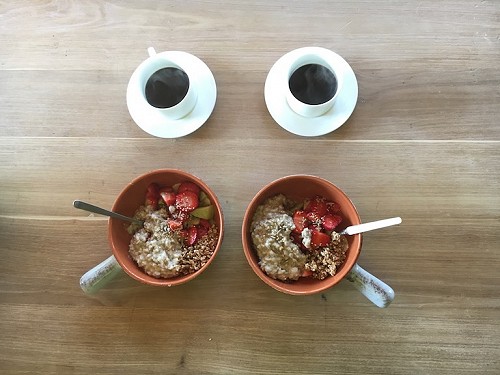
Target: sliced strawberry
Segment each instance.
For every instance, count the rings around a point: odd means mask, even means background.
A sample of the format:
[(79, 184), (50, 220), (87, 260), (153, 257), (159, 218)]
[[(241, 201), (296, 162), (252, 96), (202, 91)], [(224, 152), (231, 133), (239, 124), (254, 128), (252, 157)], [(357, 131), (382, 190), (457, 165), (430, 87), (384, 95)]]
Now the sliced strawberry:
[(151, 183), (147, 188), (147, 193), (145, 194), (150, 194), (152, 195), (159, 196), (159, 190), (160, 192), (159, 186), (155, 183)]
[(209, 221), (205, 219), (200, 219), (199, 222), (199, 226), (202, 227), (208, 231), (209, 230), (211, 226)]
[(198, 232), (197, 228), (193, 226), (182, 232), (185, 235), (184, 240), (187, 245), (190, 246), (196, 243), (196, 242), (198, 238)]
[(291, 238), (294, 243), (299, 246), (299, 248), (305, 252), (309, 251), (303, 244), (302, 240), (302, 236), (297, 232), (291, 232)]
[(302, 277), (311, 277), (313, 274), (314, 273), (310, 270), (306, 269), (302, 271), (301, 276)]
[(167, 221), (167, 225), (168, 223), (170, 229), (173, 231), (177, 230), (182, 229), (183, 225), (183, 224), (181, 221), (173, 219), (168, 219)]
[(155, 209), (159, 208), (158, 207), (158, 202), (160, 197), (158, 184), (154, 183), (152, 183), (148, 186), (145, 198), (145, 205), (147, 206), (151, 206)]
[(197, 231), (197, 238), (201, 238), (208, 234), (208, 228), (205, 227), (201, 225), (197, 225), (196, 227)]
[(315, 212), (307, 212), (305, 215), (307, 219), (308, 220), (313, 224), (317, 225), (321, 223), (321, 216), (320, 216)]
[(316, 196), (308, 202), (306, 207), (303, 209), (307, 212), (312, 212), (316, 214), (320, 217), (324, 216), (328, 211), (327, 205), (325, 199), (319, 196)]
[(336, 202), (331, 201), (326, 203), (328, 211), (328, 212), (332, 214), (339, 213), (341, 212), (341, 209), (340, 205)]
[(186, 181), (180, 184), (177, 191), (179, 193), (181, 193), (185, 191), (191, 191), (195, 193), (198, 196), (201, 190), (199, 186), (192, 182)]
[(295, 244), (300, 245), (302, 243), (302, 239), (300, 234), (297, 232), (291, 232), (291, 234), (290, 235), (292, 240)]
[(199, 204), (198, 195), (195, 193), (191, 191), (184, 191), (182, 192), (177, 194), (175, 204), (176, 208), (182, 211), (186, 212), (190, 212), (197, 208)]
[(312, 232), (311, 239), (311, 244), (313, 248), (317, 248), (326, 246), (330, 243), (331, 239), (329, 235), (325, 233), (316, 230)]
[(342, 220), (342, 217), (338, 215), (332, 214), (328, 214), (322, 217), (322, 225), (324, 229), (328, 231), (332, 231), (339, 225)]
[(161, 188), (159, 193), (161, 197), (167, 206), (171, 206), (175, 204), (176, 199), (176, 195), (172, 188), (168, 187), (163, 187), (165, 188)]
[(295, 227), (294, 231), (298, 233), (300, 233), (307, 227), (308, 223), (305, 212), (301, 210), (298, 210), (294, 212), (293, 216), (293, 220)]

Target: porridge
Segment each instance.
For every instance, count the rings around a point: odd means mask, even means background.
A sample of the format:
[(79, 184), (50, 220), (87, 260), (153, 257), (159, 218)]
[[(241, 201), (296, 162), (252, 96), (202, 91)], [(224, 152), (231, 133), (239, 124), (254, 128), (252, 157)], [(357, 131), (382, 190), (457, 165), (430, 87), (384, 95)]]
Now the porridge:
[(173, 186), (160, 188), (157, 184), (152, 184), (148, 187), (144, 205), (140, 206), (134, 215), (134, 218), (142, 221), (144, 225), (132, 224), (127, 228), (132, 237), (129, 247), (129, 253), (135, 263), (149, 275), (158, 278), (170, 278), (195, 272), (205, 265), (214, 253), (219, 237), (218, 229), (213, 219), (214, 213), (214, 208), (207, 196), (198, 186), (190, 182), (184, 182)]
[(269, 198), (261, 205), (257, 207), (250, 227), (252, 241), (259, 260), (259, 266), (267, 275), (275, 279), (285, 281), (292, 281), (297, 280), (301, 277), (311, 277), (322, 280), (329, 276), (333, 276), (345, 260), (348, 247), (347, 238), (334, 231), (342, 220), (340, 213), (340, 206), (334, 202), (329, 202), (324, 198), (317, 196), (300, 203), (292, 201), (282, 194), (279, 194)]

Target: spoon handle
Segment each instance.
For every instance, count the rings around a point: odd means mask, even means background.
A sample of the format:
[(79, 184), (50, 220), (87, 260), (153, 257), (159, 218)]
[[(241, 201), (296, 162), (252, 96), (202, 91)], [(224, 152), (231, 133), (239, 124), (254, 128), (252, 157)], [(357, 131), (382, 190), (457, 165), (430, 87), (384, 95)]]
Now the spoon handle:
[(81, 277), (80, 282), (80, 286), (83, 291), (87, 294), (93, 294), (95, 293), (104, 286), (116, 276), (121, 271), (121, 267), (116, 260), (116, 258), (112, 255), (88, 271)]
[(395, 294), (393, 289), (388, 285), (356, 264), (354, 266), (347, 275), (346, 278), (353, 283), (354, 287), (373, 303), (380, 308), (386, 308), (393, 301)]
[(355, 225), (346, 228), (341, 234), (353, 235), (356, 234), (369, 231), (386, 227), (399, 224), (403, 221), (400, 217), (396, 217), (392, 218), (386, 219)]
[(111, 211), (102, 208), (85, 202), (79, 200), (75, 200), (72, 205), (76, 208), (95, 213), (127, 221), (135, 223), (142, 224), (140, 221), (124, 215)]

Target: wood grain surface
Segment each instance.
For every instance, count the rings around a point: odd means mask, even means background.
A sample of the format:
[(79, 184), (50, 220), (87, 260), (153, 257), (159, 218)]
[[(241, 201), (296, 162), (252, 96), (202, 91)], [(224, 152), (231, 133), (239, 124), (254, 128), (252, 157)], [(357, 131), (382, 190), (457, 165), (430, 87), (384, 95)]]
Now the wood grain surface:
[[(14, 1), (0, 4), (0, 374), (500, 374), (500, 3), (496, 1), (215, 1)], [(387, 309), (376, 308), (346, 281), (323, 293), (305, 297), (283, 295), (264, 284), (251, 270), (241, 248), (241, 223), (246, 206), (261, 187), (276, 178), (295, 173), (315, 174), (336, 183), (352, 198), (364, 222), (401, 215), (402, 225), (365, 234), (359, 264), (392, 286), (397, 296)], [(154, 168), (181, 168), (202, 178), (219, 196), (225, 215), (225, 238), (220, 253), (205, 273), (187, 284), (171, 288), (147, 287), (122, 274), (94, 296), (86, 296), (77, 284), (81, 275), (111, 254), (107, 241), (107, 218), (73, 209), (72, 200), (79, 199), (110, 208), (121, 189), (133, 178)], [(355, 112), (343, 127), (323, 137), (303, 138), (284, 131), (269, 115), (264, 100), (264, 83), (269, 69), (284, 53), (303, 46), (321, 46), (339, 53), (350, 63), (358, 79), (359, 95)], [(139, 129), (128, 113), (125, 97), (129, 76), (146, 57), (150, 45), (158, 51), (183, 50), (202, 58), (215, 75), (218, 92), (216, 107), (209, 120), (198, 131), (179, 139), (158, 139)]]

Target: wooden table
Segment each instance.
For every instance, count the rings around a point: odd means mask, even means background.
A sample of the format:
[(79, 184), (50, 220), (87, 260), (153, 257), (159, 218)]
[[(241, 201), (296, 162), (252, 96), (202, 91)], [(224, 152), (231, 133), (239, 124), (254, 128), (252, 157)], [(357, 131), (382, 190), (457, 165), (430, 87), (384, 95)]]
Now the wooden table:
[[(334, 374), (498, 374), (500, 370), (500, 193), (500, 40), (500, 3), (493, 1), (230, 1), (141, 1), (33, 1), (3, 2), (0, 6), (0, 254), (0, 373), (5, 374)], [(306, 297), (284, 295), (267, 286), (251, 271), (241, 248), (241, 222), (247, 204), (262, 186), (278, 177), (299, 173), (319, 175), (342, 187), (355, 203), (364, 222), (398, 215), (404, 219), (401, 226), (365, 234), (360, 264), (395, 288), (396, 298), (388, 309), (376, 308), (346, 281), (323, 293)], [(205, 180), (219, 196), (225, 213), (225, 239), (220, 253), (206, 272), (190, 283), (173, 288), (150, 288), (122, 275), (94, 296), (86, 296), (77, 284), (82, 273), (112, 254), (107, 242), (107, 218), (74, 210), (71, 202), (77, 198), (110, 208), (120, 190), (132, 179), (148, 170), (171, 167), (186, 170)], [(263, 97), (265, 77), (275, 61), (290, 50), (305, 46), (323, 46), (343, 56), (355, 71), (360, 89), (356, 109), (346, 124), (328, 135), (308, 139), (284, 131), (269, 115)], [(198, 56), (211, 68), (218, 85), (217, 105), (209, 120), (198, 131), (180, 139), (153, 138), (131, 120), (124, 97), (131, 73), (146, 56), (149, 45), (162, 50), (183, 50)]]

